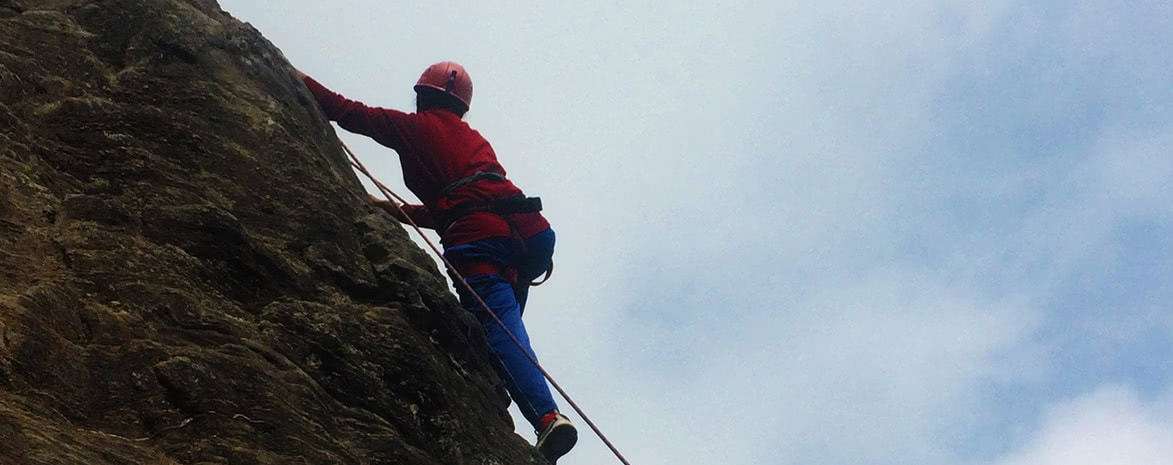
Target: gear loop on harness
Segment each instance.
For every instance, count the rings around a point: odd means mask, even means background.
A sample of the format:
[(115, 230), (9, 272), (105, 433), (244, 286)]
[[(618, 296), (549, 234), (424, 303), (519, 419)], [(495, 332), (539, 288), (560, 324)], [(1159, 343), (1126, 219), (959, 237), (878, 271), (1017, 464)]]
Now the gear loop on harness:
[(551, 260), (544, 275), (541, 279), (529, 283), (528, 285), (532, 287), (537, 287), (542, 285), (546, 283), (552, 276), (554, 268), (554, 264), (552, 260)]

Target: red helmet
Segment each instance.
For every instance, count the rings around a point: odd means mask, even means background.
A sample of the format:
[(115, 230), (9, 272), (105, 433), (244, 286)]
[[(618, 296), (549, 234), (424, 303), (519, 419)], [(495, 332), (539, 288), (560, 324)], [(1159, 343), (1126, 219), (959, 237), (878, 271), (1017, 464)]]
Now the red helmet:
[(462, 102), (466, 108), (470, 106), (473, 88), (471, 79), (462, 65), (451, 61), (444, 61), (429, 66), (422, 74), (414, 87), (417, 92), (422, 88), (431, 88), (445, 93)]

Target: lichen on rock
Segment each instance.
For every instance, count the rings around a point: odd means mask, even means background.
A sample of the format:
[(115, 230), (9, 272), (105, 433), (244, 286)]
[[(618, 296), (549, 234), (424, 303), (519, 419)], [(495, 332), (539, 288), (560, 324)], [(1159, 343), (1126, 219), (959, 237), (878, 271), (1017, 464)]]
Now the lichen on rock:
[(283, 56), (252, 27), (233, 18), (209, 0), (0, 0), (0, 464), (248, 464), (252, 463), (357, 464), (541, 464), (531, 448), (512, 431), (504, 394), (477, 322), (460, 308), (435, 265), (392, 219), (371, 208), (328, 123), (321, 118), (304, 88), (290, 76)]

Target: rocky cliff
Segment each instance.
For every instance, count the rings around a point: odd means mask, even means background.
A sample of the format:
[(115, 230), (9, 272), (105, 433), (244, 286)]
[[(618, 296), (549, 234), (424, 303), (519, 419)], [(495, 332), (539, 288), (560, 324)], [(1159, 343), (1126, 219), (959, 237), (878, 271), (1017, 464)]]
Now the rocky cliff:
[(282, 55), (254, 29), (230, 17), (212, 0), (0, 0), (0, 464), (517, 464), (541, 462), (512, 430), (505, 399), (477, 323), (460, 309), (432, 261), (390, 219), (369, 207), (329, 125), (319, 115), (304, 88), (290, 77)]

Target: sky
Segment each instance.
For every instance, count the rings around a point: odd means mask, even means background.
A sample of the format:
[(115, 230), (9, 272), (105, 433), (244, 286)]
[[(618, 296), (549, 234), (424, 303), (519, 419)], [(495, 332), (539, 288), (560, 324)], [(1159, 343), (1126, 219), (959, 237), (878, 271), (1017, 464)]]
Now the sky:
[[(412, 109), (412, 85), (426, 65), (451, 58), (466, 65), (476, 86), (469, 122), (489, 139), (512, 179), (530, 195), (541, 195), (558, 236), (555, 279), (532, 293), (525, 319), (540, 359), (634, 464), (823, 465), (1173, 465), (1173, 61), (1173, 4), (1166, 1), (967, 1), (851, 2), (743, 1), (720, 2), (437, 2), (220, 0), (223, 8), (260, 29), (299, 68), (345, 96), (379, 106)], [(359, 136), (340, 134), (385, 182), (405, 194), (395, 153)], [(580, 421), (580, 444), (560, 465), (618, 463)]]

